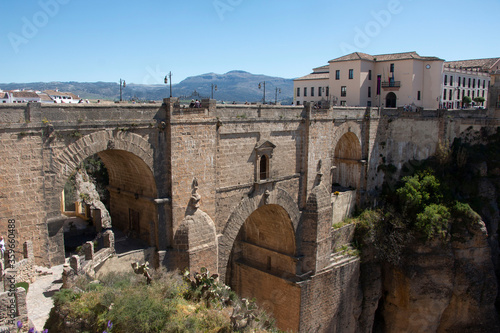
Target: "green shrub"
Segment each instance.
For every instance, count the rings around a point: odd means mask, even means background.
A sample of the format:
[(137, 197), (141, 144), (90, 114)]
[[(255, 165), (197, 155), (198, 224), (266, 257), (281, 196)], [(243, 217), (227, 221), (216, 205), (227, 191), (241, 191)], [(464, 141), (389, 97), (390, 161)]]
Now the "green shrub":
[(439, 237), (443, 239), (447, 236), (448, 226), (450, 219), (451, 215), (447, 207), (440, 205), (436, 204), (432, 204), (425, 207), (422, 213), (417, 214), (416, 221), (416, 226), (419, 232), (423, 233), (428, 239)]
[(28, 293), (29, 287), (29, 283), (27, 282), (19, 282), (15, 284), (16, 289), (20, 287), (24, 288), (26, 292), (27, 293)]

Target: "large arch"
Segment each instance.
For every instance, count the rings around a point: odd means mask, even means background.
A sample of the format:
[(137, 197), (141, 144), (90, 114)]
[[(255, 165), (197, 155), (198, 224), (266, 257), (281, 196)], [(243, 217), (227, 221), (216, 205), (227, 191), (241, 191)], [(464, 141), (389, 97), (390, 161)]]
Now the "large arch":
[(110, 213), (113, 226), (142, 240), (152, 246), (158, 245), (158, 216), (157, 207), (154, 200), (157, 196), (157, 188), (154, 175), (153, 158), (153, 148), (146, 139), (137, 134), (120, 131), (101, 131), (86, 135), (65, 148), (53, 158), (46, 183), (53, 185), (48, 194), (51, 199), (47, 200), (49, 216), (58, 216), (61, 198), (60, 194), (67, 180), (74, 171), (87, 157), (98, 154), (108, 170), (109, 178), (110, 204)]
[[(225, 272), (225, 281), (239, 296), (250, 299), (255, 298), (258, 305), (274, 316), (279, 329), (297, 331), (299, 326), (300, 302), (301, 289), (295, 282), (298, 260), (297, 256), (296, 231), (298, 224), (293, 207), (290, 215), (285, 207), (275, 202), (280, 201), (287, 206), (291, 203), (286, 200), (274, 200), (265, 195), (256, 197), (260, 203), (246, 218), (240, 215), (244, 220), (234, 240)], [(287, 193), (281, 190), (274, 199)], [(247, 203), (250, 209), (251, 198)]]
[(226, 224), (223, 232), (219, 239), (219, 243), (218, 247), (219, 251), (219, 274), (222, 280), (225, 280), (226, 269), (228, 265), (230, 255), (235, 241), (243, 225), (248, 217), (261, 206), (265, 204), (273, 204), (278, 205), (286, 211), (292, 224), (295, 233), (299, 224), (300, 216), (300, 212), (297, 204), (291, 196), (283, 189), (277, 188), (276, 190), (272, 191), (266, 200), (261, 196), (254, 196), (244, 198), (231, 214)]

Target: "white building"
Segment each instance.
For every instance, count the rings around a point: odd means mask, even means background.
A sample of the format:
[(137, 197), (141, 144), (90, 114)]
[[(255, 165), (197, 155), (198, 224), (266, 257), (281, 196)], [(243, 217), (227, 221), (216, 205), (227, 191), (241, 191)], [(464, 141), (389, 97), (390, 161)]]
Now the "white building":
[(0, 90), (0, 103), (11, 103), (11, 99), (9, 93), (7, 92), (3, 92), (5, 91)]
[(42, 100), (41, 99), (36, 92), (32, 91), (14, 91), (8, 94), (11, 96), (11, 102), (14, 103), (22, 103), (35, 102), (39, 102)]
[[(472, 105), (487, 105), (488, 95), (488, 90), (490, 86), (490, 72), (499, 69), (500, 65), (500, 58), (488, 58), (486, 59), (478, 59), (455, 61), (449, 61), (444, 63), (443, 74), (443, 83), (441, 101), (441, 107), (446, 108), (458, 108), (465, 107), (462, 102), (464, 96), (468, 96), (473, 100)], [(481, 103), (473, 102), (476, 97), (482, 97), (485, 101)]]
[(56, 103), (78, 103), (80, 99), (79, 96), (76, 95), (72, 93), (66, 92), (61, 92), (57, 90), (47, 90), (43, 92), (45, 93)]
[(298, 78), (294, 80), (294, 104), (298, 105), (302, 105), (306, 102), (320, 103), (325, 100), (330, 101), (329, 84), (329, 66), (327, 65), (321, 67), (315, 68), (311, 74)]

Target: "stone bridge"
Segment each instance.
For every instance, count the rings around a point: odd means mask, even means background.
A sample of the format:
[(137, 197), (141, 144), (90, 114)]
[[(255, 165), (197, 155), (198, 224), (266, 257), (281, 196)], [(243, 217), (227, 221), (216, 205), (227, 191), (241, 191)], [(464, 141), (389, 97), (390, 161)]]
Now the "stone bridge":
[(432, 155), (440, 142), (451, 142), (463, 132), (498, 125), (486, 111), (462, 112), (427, 110), (415, 113), (367, 108), (340, 108), (316, 109), (310, 106), (216, 105), (214, 100), (204, 100), (201, 108), (185, 108), (173, 97), (162, 104), (66, 105), (44, 105), (37, 103), (0, 106), (0, 140), (2, 161), (0, 165), (0, 234), (7, 234), (7, 220), (15, 220), (14, 234), (17, 244), (32, 240), (37, 264), (49, 266), (64, 263), (64, 241), (62, 227), (65, 217), (61, 215), (61, 194), (68, 178), (87, 157), (98, 154), (105, 164), (109, 173), (110, 211), (113, 227), (135, 235), (156, 249), (155, 265), (197, 271), (203, 266), (220, 274), (222, 279), (244, 297), (256, 297), (259, 303), (274, 314), (281, 329), (299, 331), (354, 331), (361, 301), (358, 288), (359, 258), (337, 251), (352, 238), (352, 228), (332, 229), (332, 224), (343, 219), (354, 207), (374, 204), (384, 179), (383, 165), (394, 165), (398, 171), (406, 161), (424, 159)]

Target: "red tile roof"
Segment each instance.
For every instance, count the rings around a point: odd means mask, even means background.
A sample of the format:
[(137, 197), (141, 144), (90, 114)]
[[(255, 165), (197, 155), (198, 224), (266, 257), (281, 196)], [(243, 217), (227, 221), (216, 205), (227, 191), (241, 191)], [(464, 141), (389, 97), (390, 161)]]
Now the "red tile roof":
[(356, 52), (328, 61), (331, 62), (349, 61), (356, 60), (379, 61), (390, 61), (411, 59), (424, 60), (443, 60), (439, 58), (431, 56), (420, 56), (417, 52), (413, 51), (411, 52), (397, 53), (391, 54), (371, 55), (364, 53)]

